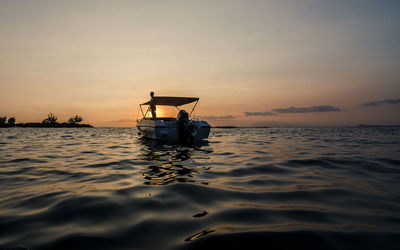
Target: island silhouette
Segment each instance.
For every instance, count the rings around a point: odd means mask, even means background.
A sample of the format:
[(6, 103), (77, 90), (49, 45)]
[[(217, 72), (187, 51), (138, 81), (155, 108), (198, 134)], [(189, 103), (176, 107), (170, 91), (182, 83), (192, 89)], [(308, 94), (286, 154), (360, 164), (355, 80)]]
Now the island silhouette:
[(93, 127), (92, 125), (88, 124), (83, 124), (83, 119), (81, 116), (77, 115), (73, 116), (74, 117), (69, 118), (68, 122), (57, 122), (58, 118), (57, 116), (50, 112), (47, 116), (47, 118), (43, 119), (42, 122), (34, 122), (20, 123), (16, 123), (16, 119), (13, 117), (11, 117), (7, 119), (7, 116), (0, 116), (0, 127), (49, 127), (53, 128), (72, 127)]

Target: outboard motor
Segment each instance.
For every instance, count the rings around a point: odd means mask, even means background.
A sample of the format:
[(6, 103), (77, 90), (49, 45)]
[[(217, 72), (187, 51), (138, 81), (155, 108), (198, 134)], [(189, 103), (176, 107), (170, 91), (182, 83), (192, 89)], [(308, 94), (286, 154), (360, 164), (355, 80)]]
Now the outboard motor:
[(179, 141), (182, 143), (190, 143), (192, 142), (197, 131), (195, 127), (190, 123), (188, 113), (184, 110), (180, 110), (177, 116), (177, 127), (179, 135)]

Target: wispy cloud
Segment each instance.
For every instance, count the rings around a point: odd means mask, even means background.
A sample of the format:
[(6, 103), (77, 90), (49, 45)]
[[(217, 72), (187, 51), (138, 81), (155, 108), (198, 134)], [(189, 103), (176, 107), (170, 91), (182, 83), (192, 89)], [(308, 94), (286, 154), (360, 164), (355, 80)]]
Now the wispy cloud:
[(216, 120), (234, 119), (235, 117), (231, 115), (227, 115), (223, 116), (198, 116), (203, 119)]
[(243, 113), (247, 116), (267, 116), (276, 115), (275, 113), (268, 111), (264, 111), (266, 112), (245, 112)]
[(362, 107), (363, 106), (366, 107), (382, 105), (383, 104), (400, 104), (400, 98), (396, 99), (388, 99), (377, 101), (363, 103)]
[(245, 91), (250, 92), (251, 90), (252, 89), (248, 88), (243, 87), (243, 88), (238, 87), (236, 88), (235, 89), (235, 90), (240, 91)]
[(340, 108), (328, 105), (323, 105), (325, 106), (321, 106), (301, 107), (294, 107), (292, 106), (288, 108), (284, 108), (272, 109), (272, 111), (279, 113), (301, 113), (320, 112), (334, 112), (341, 111), (341, 109)]

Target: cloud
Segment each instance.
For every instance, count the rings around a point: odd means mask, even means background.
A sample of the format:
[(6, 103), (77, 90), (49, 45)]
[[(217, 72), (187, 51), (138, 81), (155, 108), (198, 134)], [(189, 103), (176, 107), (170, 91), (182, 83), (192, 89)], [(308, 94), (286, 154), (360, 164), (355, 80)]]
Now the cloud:
[(247, 116), (267, 116), (276, 115), (275, 113), (268, 111), (264, 111), (266, 112), (245, 112), (243, 113)]
[(361, 106), (368, 107), (373, 106), (377, 106), (383, 104), (400, 104), (400, 98), (396, 99), (387, 99), (378, 101), (370, 102), (363, 103), (363, 105)]
[(223, 116), (198, 116), (203, 119), (204, 119), (208, 120), (206, 119), (213, 120), (221, 120), (230, 119), (234, 119), (235, 117), (231, 115), (227, 115)]
[(301, 107), (299, 108), (291, 106), (292, 107), (286, 108), (272, 109), (272, 111), (279, 113), (300, 113), (319, 112), (332, 112), (341, 111), (341, 109), (340, 108), (328, 105), (323, 105), (325, 106), (319, 106), (305, 107)]

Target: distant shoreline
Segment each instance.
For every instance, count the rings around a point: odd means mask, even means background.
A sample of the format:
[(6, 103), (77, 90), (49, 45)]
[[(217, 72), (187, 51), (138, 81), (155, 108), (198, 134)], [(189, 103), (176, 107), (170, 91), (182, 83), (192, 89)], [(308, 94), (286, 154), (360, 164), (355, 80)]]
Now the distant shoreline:
[(25, 127), (36, 128), (83, 128), (81, 127), (89, 128), (93, 128), (93, 126), (89, 124), (81, 124), (61, 123), (50, 124), (36, 123), (17, 123), (17, 124), (10, 125), (12, 124), (4, 124), (0, 125), (0, 128), (20, 127), (27, 128)]
[(230, 129), (239, 128), (271, 128), (273, 127), (265, 126), (258, 126), (254, 127), (240, 126), (212, 126), (212, 128)]
[(372, 125), (360, 124), (358, 125), (353, 125), (333, 126), (278, 126), (274, 127), (268, 126), (212, 126), (212, 128), (221, 129), (227, 129), (246, 128), (383, 128), (400, 127), (400, 125)]
[[(360, 125), (346, 126), (331, 126), (333, 127), (328, 126), (324, 127), (317, 126), (310, 126), (302, 127), (304, 126), (294, 127), (281, 127), (261, 126), (254, 126), (256, 127), (250, 126), (212, 126), (212, 129), (228, 129), (251, 128), (392, 128), (390, 127), (396, 128), (400, 127), (400, 125), (372, 125), (358, 124)], [(54, 124), (32, 123), (19, 123), (17, 124), (0, 124), (0, 128), (9, 128), (13, 127), (32, 128), (94, 128), (94, 126), (87, 124), (80, 124), (58, 123)], [(100, 127), (103, 128), (112, 128), (110, 127)], [(129, 127), (120, 127), (123, 128), (131, 128)]]

